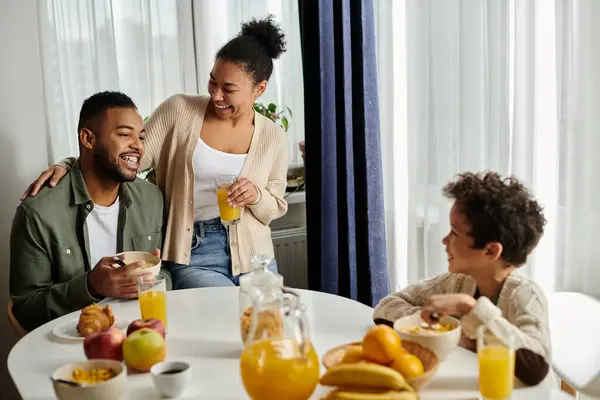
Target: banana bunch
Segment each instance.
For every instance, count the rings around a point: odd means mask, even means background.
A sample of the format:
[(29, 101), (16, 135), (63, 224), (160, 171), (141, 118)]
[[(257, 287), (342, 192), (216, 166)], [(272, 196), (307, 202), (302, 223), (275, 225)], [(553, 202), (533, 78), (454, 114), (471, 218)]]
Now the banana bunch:
[(334, 386), (337, 388), (329, 393), (324, 400), (418, 400), (418, 396), (412, 387), (408, 384), (400, 373), (391, 368), (378, 364), (367, 362), (359, 362), (361, 363), (343, 364), (338, 364), (330, 368), (326, 372), (321, 378), (320, 383), (325, 386)]

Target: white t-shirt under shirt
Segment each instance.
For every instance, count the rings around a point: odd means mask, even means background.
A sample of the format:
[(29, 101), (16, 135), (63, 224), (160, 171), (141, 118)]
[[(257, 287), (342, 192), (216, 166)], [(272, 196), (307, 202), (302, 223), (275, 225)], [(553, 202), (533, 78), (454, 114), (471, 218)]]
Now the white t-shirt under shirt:
[(194, 221), (201, 221), (215, 218), (219, 216), (219, 212), (214, 182), (216, 178), (226, 175), (238, 176), (240, 173), (248, 154), (234, 154), (222, 152), (211, 147), (199, 138), (193, 157), (194, 181)]
[(94, 268), (101, 258), (115, 255), (117, 251), (117, 236), (119, 209), (119, 200), (117, 196), (116, 200), (110, 207), (105, 207), (94, 204), (94, 208), (87, 217), (86, 222), (89, 243), (91, 268)]

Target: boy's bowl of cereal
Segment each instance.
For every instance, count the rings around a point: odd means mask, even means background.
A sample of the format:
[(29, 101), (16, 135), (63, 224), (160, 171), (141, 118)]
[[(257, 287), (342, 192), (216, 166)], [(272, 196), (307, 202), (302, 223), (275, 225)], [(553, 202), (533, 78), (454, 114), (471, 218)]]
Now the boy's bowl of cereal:
[(401, 318), (395, 321), (393, 327), (398, 333), (402, 340), (415, 342), (435, 352), (438, 358), (442, 361), (457, 347), (461, 336), (461, 328), (460, 321), (452, 317), (443, 317), (440, 319), (439, 326), (427, 327), (422, 326), (423, 321), (418, 313), (413, 315)]
[(152, 277), (156, 277), (159, 273), (161, 268), (161, 259), (151, 253), (140, 251), (130, 251), (126, 252), (120, 253), (116, 256), (123, 256), (123, 262), (126, 264), (130, 264), (134, 262), (142, 261), (146, 264), (128, 273), (130, 276), (134, 276), (149, 273)]
[(61, 367), (55, 370), (52, 375), (52, 380), (55, 393), (59, 400), (75, 400), (81, 398), (88, 400), (113, 399), (119, 399), (123, 395), (125, 387), (125, 382), (127, 373), (123, 363), (118, 361), (112, 360), (97, 359), (72, 363)]

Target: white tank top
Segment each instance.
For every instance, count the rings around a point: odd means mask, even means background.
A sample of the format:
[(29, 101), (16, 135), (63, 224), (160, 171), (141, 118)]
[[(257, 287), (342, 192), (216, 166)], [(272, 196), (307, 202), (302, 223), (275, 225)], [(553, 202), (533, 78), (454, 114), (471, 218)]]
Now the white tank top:
[(199, 138), (193, 157), (194, 181), (194, 220), (199, 221), (212, 219), (218, 217), (219, 213), (215, 188), (214, 180), (220, 176), (229, 175), (238, 176), (240, 173), (248, 154), (233, 154), (222, 152), (211, 147)]

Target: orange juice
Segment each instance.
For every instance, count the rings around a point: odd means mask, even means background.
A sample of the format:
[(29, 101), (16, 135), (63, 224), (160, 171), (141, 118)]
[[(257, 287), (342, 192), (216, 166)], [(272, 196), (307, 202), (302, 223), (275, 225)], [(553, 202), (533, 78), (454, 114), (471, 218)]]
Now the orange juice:
[(240, 360), (242, 381), (249, 396), (254, 400), (275, 399), (298, 400), (305, 400), (309, 398), (314, 390), (319, 380), (319, 364), (318, 357), (312, 345), (307, 355), (301, 354), (296, 339), (266, 339), (249, 345), (244, 349)]
[(148, 319), (153, 318), (161, 320), (166, 329), (167, 327), (166, 293), (163, 291), (147, 291), (139, 294), (139, 301), (142, 319)]
[(216, 191), (221, 220), (225, 222), (235, 222), (239, 221), (240, 217), (240, 209), (229, 206), (227, 201), (228, 195), (228, 188), (217, 188)]
[(513, 390), (513, 382), (515, 359), (515, 354), (509, 348), (501, 346), (490, 346), (481, 349), (478, 355), (479, 363), (479, 391), (484, 398), (497, 400), (510, 398)]

